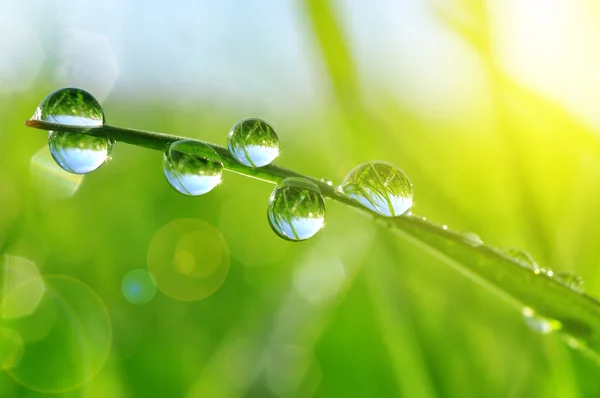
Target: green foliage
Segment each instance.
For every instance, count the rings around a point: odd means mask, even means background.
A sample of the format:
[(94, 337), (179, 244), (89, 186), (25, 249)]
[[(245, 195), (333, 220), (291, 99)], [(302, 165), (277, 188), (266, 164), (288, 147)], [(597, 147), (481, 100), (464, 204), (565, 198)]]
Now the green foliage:
[[(354, 204), (317, 179), (313, 180), (326, 195), (344, 203), (328, 202), (326, 226), (316, 237), (298, 245), (283, 241), (270, 230), (265, 214), (272, 186), (227, 172), (220, 187), (197, 199), (175, 193), (161, 177), (161, 154), (175, 137), (163, 135), (147, 136), (107, 126), (104, 131), (117, 140), (109, 162), (83, 180), (70, 180), (33, 155), (48, 144), (45, 137), (21, 126), (51, 84), (41, 77), (36, 89), (18, 95), (0, 96), (0, 146), (7, 149), (0, 158), (0, 253), (25, 257), (35, 264), (42, 276), (64, 274), (89, 286), (103, 302), (113, 328), (109, 357), (96, 377), (84, 387), (58, 395), (68, 397), (185, 396), (366, 396), (440, 396), (481, 397), (532, 396), (597, 397), (600, 393), (597, 362), (590, 350), (598, 350), (598, 304), (591, 296), (600, 295), (598, 203), (600, 175), (597, 134), (559, 106), (506, 77), (490, 56), (486, 13), (481, 1), (457, 1), (455, 6), (469, 18), (453, 19), (452, 32), (465, 39), (488, 75), (495, 106), (485, 120), (476, 112), (463, 114), (450, 121), (419, 115), (394, 99), (386, 88), (375, 88), (376, 99), (364, 103), (349, 45), (331, 2), (307, 1), (306, 9), (336, 102), (317, 111), (262, 116), (273, 121), (281, 134), (282, 156), (278, 162), (295, 171), (273, 165), (247, 171), (220, 146), (215, 148), (227, 169), (270, 182), (282, 182), (287, 176), (327, 176), (337, 183), (357, 164), (376, 157), (400, 165), (415, 186), (415, 212), (452, 227), (448, 229), (413, 216), (386, 220), (354, 209)], [(157, 245), (165, 235), (172, 239), (171, 222), (191, 219), (224, 238), (201, 248), (226, 247), (221, 256), (231, 261), (225, 281), (216, 287), (195, 285), (193, 291), (160, 291), (144, 307), (130, 303), (122, 293), (123, 280), (133, 269), (167, 266), (173, 244)], [(232, 121), (239, 118), (242, 110), (182, 102), (176, 106), (162, 102), (124, 101), (112, 96), (104, 105), (112, 124), (150, 128), (224, 144)], [(50, 305), (40, 315), (56, 313), (62, 335), (75, 337), (40, 351), (57, 370), (86, 360), (82, 356), (69, 363), (64, 353), (84, 354), (77, 340), (99, 339), (87, 332), (88, 323), (69, 328), (69, 319), (91, 319), (104, 313), (94, 307), (77, 307), (77, 312), (91, 315), (68, 318), (68, 306)], [(541, 269), (572, 270), (585, 277), (587, 295), (582, 295), (546, 275), (538, 275), (491, 247), (519, 247), (531, 254)], [(526, 328), (521, 312), (523, 304), (546, 317), (559, 320), (566, 334), (541, 335)], [(0, 397), (43, 397), (15, 381), (7, 372), (0, 372)], [(11, 353), (15, 339), (3, 318), (0, 322), (0, 353)], [(75, 195), (66, 199), (52, 196), (49, 188), (74, 183)], [(449, 230), (476, 231), (487, 245), (481, 247), (473, 237)], [(29, 331), (39, 332), (48, 320), (33, 318)], [(193, 254), (208, 264), (216, 256), (199, 250)], [(161, 152), (144, 151), (122, 142), (150, 147)], [(188, 252), (195, 250), (185, 234), (181, 236)], [(200, 291), (201, 301), (183, 301)], [(483, 283), (473, 284), (462, 272)], [(73, 301), (87, 297), (77, 292)]]

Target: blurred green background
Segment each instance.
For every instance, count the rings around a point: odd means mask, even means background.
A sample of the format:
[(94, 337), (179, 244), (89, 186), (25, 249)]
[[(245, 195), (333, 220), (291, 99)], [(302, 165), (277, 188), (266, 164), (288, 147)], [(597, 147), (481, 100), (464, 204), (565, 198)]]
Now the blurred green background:
[[(23, 126), (43, 97), (56, 88), (74, 86), (86, 89), (102, 101), (108, 124), (190, 136), (223, 145), (230, 127), (241, 118), (253, 116), (269, 120), (278, 131), (282, 145), (279, 165), (339, 183), (354, 165), (374, 158), (393, 162), (407, 172), (416, 188), (414, 212), (457, 230), (477, 232), (491, 246), (524, 248), (543, 266), (582, 274), (589, 294), (600, 297), (599, 248), (600, 132), (600, 7), (593, 0), (467, 0), (289, 1), (264, 0), (255, 2), (192, 2), (157, 4), (109, 1), (0, 2), (0, 248), (1, 252), (0, 397), (549, 397), (600, 397), (600, 370), (595, 363), (563, 344), (557, 335), (539, 335), (525, 327), (520, 313), (493, 293), (456, 272), (429, 252), (406, 242), (352, 209), (328, 201), (326, 227), (314, 238), (302, 243), (283, 242), (269, 228), (265, 213), (271, 185), (227, 172), (219, 189), (194, 199), (176, 193), (163, 178), (161, 153), (117, 144), (105, 166), (83, 178), (58, 169), (48, 152), (46, 134)], [(155, 291), (148, 269), (168, 288)]]

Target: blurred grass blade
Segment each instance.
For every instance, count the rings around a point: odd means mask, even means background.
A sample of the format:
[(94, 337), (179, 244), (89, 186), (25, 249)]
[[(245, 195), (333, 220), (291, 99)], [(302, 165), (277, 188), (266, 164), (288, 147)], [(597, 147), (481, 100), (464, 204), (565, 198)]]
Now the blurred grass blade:
[(379, 255), (372, 255), (383, 259), (374, 266), (366, 267), (365, 271), (369, 293), (373, 300), (374, 307), (376, 312), (375, 316), (379, 323), (383, 340), (388, 350), (390, 358), (396, 377), (399, 390), (403, 396), (424, 398), (437, 396), (434, 384), (428, 372), (420, 345), (420, 341), (416, 333), (415, 326), (411, 319), (407, 319), (407, 298), (402, 292), (404, 287), (398, 287), (397, 270), (391, 262), (389, 254), (385, 253), (380, 247), (384, 241), (387, 248), (392, 244), (391, 239), (383, 237), (380, 233), (381, 243), (374, 245), (376, 250), (384, 252)]

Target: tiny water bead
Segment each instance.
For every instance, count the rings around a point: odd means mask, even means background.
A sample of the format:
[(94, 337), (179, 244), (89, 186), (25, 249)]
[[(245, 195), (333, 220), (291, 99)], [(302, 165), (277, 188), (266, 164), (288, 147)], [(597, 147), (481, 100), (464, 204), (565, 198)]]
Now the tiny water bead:
[(141, 269), (135, 269), (126, 274), (121, 285), (123, 295), (127, 301), (137, 305), (141, 305), (146, 304), (152, 300), (156, 293), (157, 289), (155, 281), (151, 274), (147, 270)]
[(295, 241), (300, 241), (305, 240), (315, 235), (324, 226), (325, 212), (325, 203), (324, 199), (316, 185), (309, 181), (301, 178), (292, 177), (286, 179), (274, 189), (269, 200), (267, 215), (271, 227), (275, 233), (286, 240)]
[(463, 241), (471, 246), (476, 247), (483, 245), (483, 240), (476, 234), (472, 232), (464, 232), (459, 234), (463, 237)]
[(400, 169), (386, 162), (370, 162), (360, 165), (351, 170), (343, 181), (340, 187), (341, 191), (347, 196), (373, 211), (381, 215), (389, 217), (394, 217), (399, 216), (407, 212), (412, 206), (414, 193), (412, 184), (406, 174)]
[(544, 334), (548, 334), (552, 332), (560, 329), (562, 325), (559, 321), (552, 319), (545, 318), (536, 314), (531, 308), (525, 307), (522, 312), (526, 326), (532, 330), (539, 333)]
[(584, 290), (584, 281), (582, 277), (575, 273), (571, 271), (565, 271), (563, 272), (558, 272), (553, 275), (554, 279), (575, 291), (582, 293)]
[(170, 185), (176, 190), (184, 195), (195, 196), (204, 194), (212, 190), (220, 183), (223, 169), (223, 165), (219, 156), (213, 149), (204, 143), (192, 140), (181, 140), (172, 143), (164, 154), (163, 167), (165, 175)]
[(66, 171), (76, 174), (86, 174), (99, 168), (106, 160), (112, 148), (113, 144), (112, 140), (104, 136), (94, 136), (80, 133), (62, 132), (51, 132), (48, 139), (50, 152), (53, 158), (60, 167)]
[(231, 128), (228, 138), (228, 149), (237, 161), (244, 165), (251, 167), (261, 167), (270, 164), (279, 154), (279, 139), (273, 127), (263, 120), (256, 118), (250, 118), (239, 121)]
[(64, 88), (53, 92), (43, 99), (38, 106), (31, 120), (35, 120), (75, 126), (99, 127), (104, 124), (104, 114), (102, 108), (97, 100), (92, 95), (85, 91), (77, 88)]
[(539, 272), (540, 268), (531, 255), (524, 251), (520, 249), (512, 248), (503, 249), (503, 253), (511, 258), (523, 266), (532, 270)]

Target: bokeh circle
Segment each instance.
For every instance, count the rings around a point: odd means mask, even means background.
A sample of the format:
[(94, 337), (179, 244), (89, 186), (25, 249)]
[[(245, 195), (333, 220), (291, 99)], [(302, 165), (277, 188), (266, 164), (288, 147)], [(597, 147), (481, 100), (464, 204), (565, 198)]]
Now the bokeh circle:
[(139, 305), (147, 304), (149, 302), (154, 298), (157, 289), (155, 280), (151, 274), (145, 269), (134, 269), (125, 275), (121, 285), (122, 293), (126, 300), (134, 304)]
[(31, 390), (44, 393), (62, 393), (74, 390), (84, 385), (95, 377), (103, 367), (108, 357), (112, 341), (112, 330), (110, 317), (102, 300), (91, 288), (79, 281), (69, 277), (57, 275), (42, 276), (45, 287), (45, 292), (39, 304), (33, 313), (24, 317), (0, 321), (5, 331), (10, 330), (15, 336), (19, 336), (21, 347), (17, 362), (13, 363), (6, 371), (16, 382)]
[(218, 229), (202, 219), (177, 219), (165, 225), (156, 232), (149, 246), (147, 260), (148, 268), (161, 292), (174, 299), (182, 301), (196, 301), (201, 300), (215, 293), (224, 283), (229, 272), (230, 262), (230, 252), (226, 241)]

